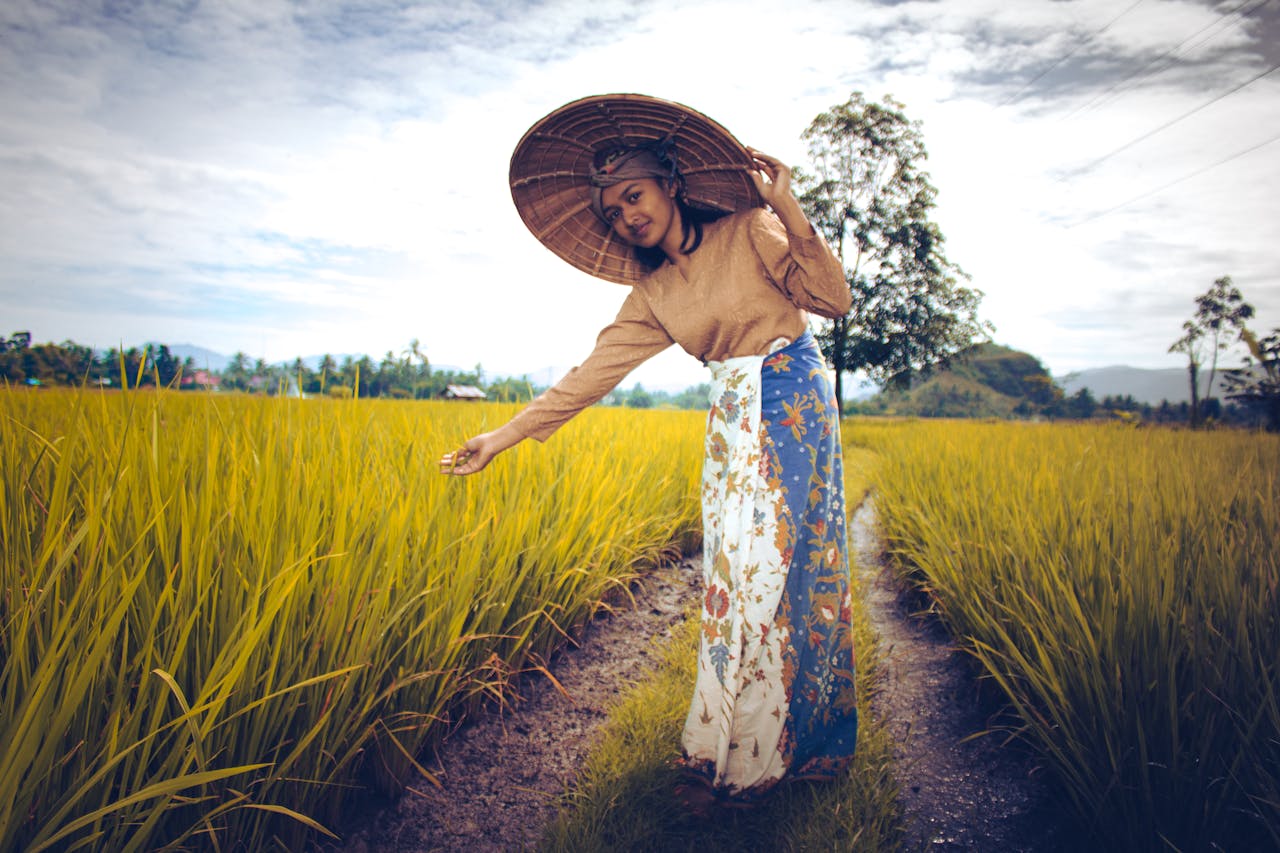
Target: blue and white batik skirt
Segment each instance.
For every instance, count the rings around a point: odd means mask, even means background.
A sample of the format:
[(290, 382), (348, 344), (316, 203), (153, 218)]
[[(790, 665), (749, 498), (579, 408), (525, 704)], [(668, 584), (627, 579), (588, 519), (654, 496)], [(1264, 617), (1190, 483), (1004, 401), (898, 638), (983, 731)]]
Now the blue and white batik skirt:
[(853, 758), (857, 733), (854, 658), (839, 422), (831, 374), (810, 332), (793, 342), (779, 341), (770, 354), (711, 362), (712, 384), (702, 483), (705, 594), (703, 599), (697, 681), (682, 740), (685, 769), (725, 798), (750, 801), (764, 794), (782, 780), (834, 778)]

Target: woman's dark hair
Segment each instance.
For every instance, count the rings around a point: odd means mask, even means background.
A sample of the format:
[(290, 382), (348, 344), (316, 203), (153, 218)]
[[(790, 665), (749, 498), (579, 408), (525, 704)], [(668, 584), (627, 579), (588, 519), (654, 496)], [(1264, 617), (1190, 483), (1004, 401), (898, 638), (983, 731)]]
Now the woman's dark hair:
[[(692, 253), (700, 246), (703, 236), (703, 226), (729, 215), (727, 211), (692, 205), (686, 200), (682, 178), (675, 177), (679, 184), (676, 197), (677, 206), (681, 216), (682, 228), (682, 238), (680, 252), (687, 255)], [(667, 256), (659, 246), (646, 248), (637, 246), (634, 251), (637, 258), (647, 271), (656, 270), (667, 260)]]

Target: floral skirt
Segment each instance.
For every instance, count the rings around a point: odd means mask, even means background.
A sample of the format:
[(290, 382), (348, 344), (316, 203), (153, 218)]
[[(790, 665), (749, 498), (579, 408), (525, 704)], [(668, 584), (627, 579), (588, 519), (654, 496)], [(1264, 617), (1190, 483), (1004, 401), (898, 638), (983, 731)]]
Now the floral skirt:
[(710, 363), (713, 378), (702, 481), (705, 586), (696, 687), (683, 734), (684, 768), (722, 797), (748, 801), (763, 795), (783, 779), (833, 778), (853, 759), (857, 730), (850, 592), (839, 425), (830, 372), (812, 336), (807, 331), (794, 342), (779, 341), (772, 354)]

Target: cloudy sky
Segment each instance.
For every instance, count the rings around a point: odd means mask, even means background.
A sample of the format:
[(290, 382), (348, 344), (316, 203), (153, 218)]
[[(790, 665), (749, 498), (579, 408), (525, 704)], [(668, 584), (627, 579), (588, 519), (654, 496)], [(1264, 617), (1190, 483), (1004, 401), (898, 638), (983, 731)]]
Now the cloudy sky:
[[(1257, 311), (1262, 332), (1280, 323), (1280, 0), (884, 0), (652, 0), (643, 4), (593, 0), (386, 0), (294, 2), (271, 0), (3, 0), (0, 20), (0, 334), (29, 329), (37, 342), (70, 340), (101, 347), (163, 340), (274, 361), (329, 352), (381, 355), (418, 339), (432, 361), (516, 374), (578, 363), (623, 299), (624, 289), (578, 273), (536, 243), (514, 211), (505, 179), (511, 150), (529, 125), (566, 101), (604, 92), (642, 92), (692, 105), (731, 129), (742, 141), (799, 165), (807, 154), (799, 136), (814, 116), (860, 91), (873, 100), (892, 94), (922, 123), (948, 255), (971, 275), (998, 342), (1034, 353), (1055, 374), (1104, 365), (1181, 366), (1166, 350), (1214, 278), (1230, 274)], [(648, 385), (681, 386), (703, 380), (700, 365), (673, 349), (633, 374)]]

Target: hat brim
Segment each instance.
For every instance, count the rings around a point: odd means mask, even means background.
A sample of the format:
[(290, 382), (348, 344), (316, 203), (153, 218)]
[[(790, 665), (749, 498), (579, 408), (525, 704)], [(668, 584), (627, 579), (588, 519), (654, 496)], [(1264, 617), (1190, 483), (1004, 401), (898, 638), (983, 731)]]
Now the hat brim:
[(622, 284), (633, 284), (649, 272), (635, 257), (633, 249), (591, 211), (590, 182), (596, 151), (620, 144), (631, 146), (667, 140), (673, 142), (677, 166), (684, 179), (687, 200), (694, 206), (729, 212), (764, 206), (751, 176), (754, 169), (749, 152), (726, 129), (703, 114), (681, 104), (638, 94), (613, 94), (587, 97), (562, 106), (534, 124), (519, 141), (511, 160), (509, 178), (513, 199), (524, 223), (541, 243), (572, 265), (596, 277)]

